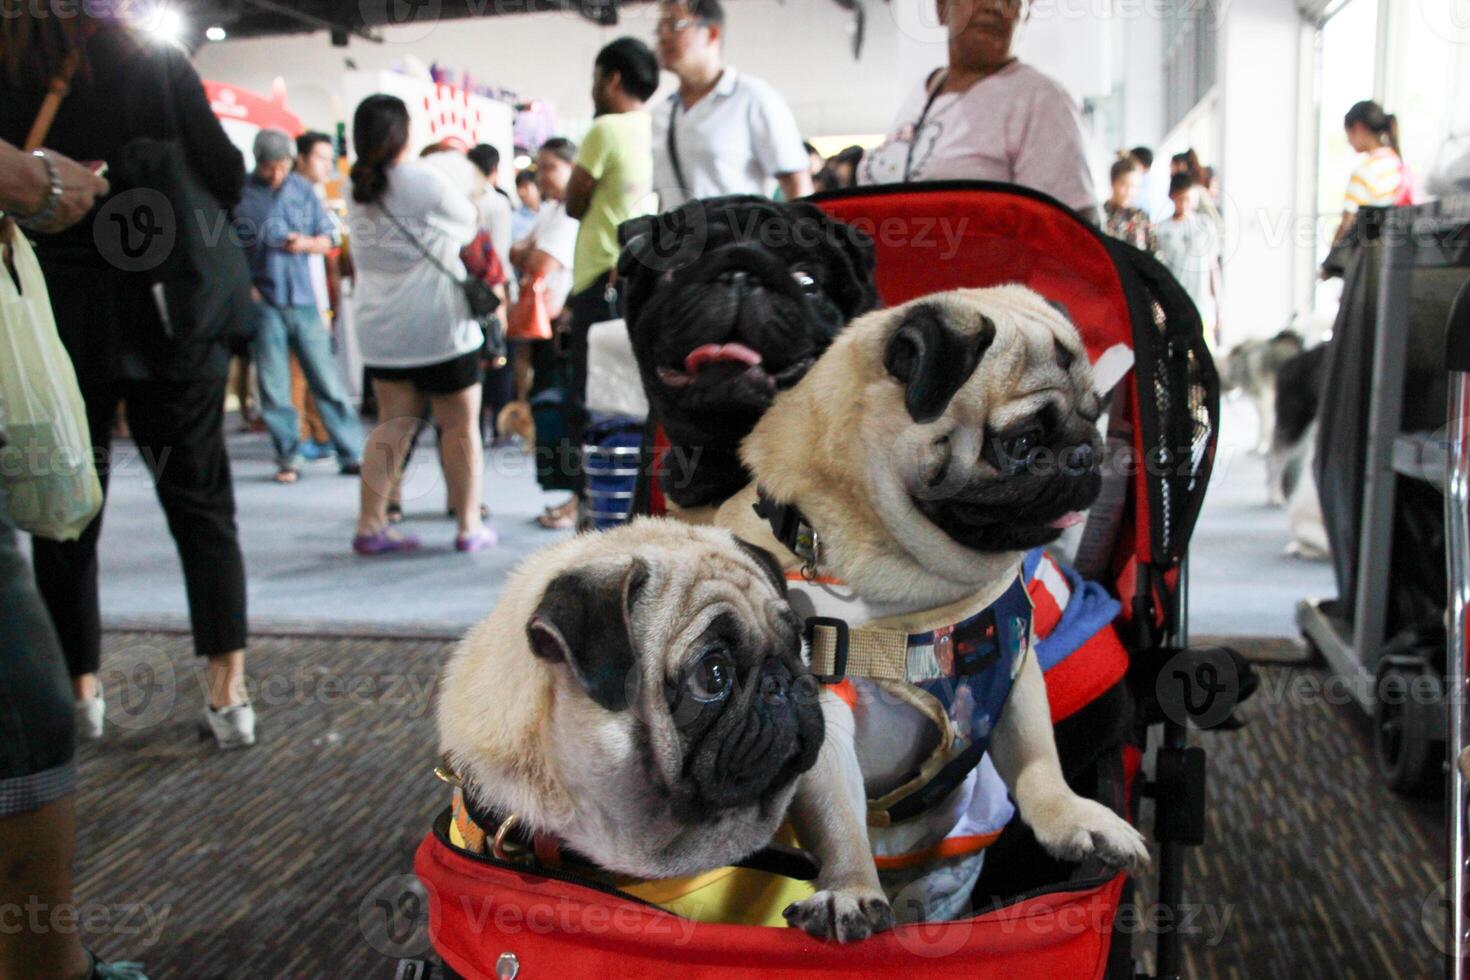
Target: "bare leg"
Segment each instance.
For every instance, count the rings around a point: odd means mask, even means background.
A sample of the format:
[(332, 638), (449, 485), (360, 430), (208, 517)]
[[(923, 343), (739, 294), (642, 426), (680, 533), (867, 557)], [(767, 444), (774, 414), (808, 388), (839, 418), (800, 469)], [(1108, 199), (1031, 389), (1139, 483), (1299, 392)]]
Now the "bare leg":
[(402, 476), (402, 465), (412, 435), (420, 420), (423, 400), (411, 383), (374, 379), (373, 384), (379, 407), (379, 422), (367, 435), (362, 460), (359, 515), (357, 535), (375, 534), (387, 524), (387, 507)]
[(0, 908), (15, 911), (20, 921), (0, 930), (0, 977), (11, 978), (47, 977), (68, 978), (85, 977), (90, 971), (90, 960), (82, 948), (78, 929), (61, 930), (52, 926), (50, 915), (58, 909), (69, 907), (72, 901), (72, 867), (74, 852), (74, 797), (70, 796), (21, 815), (0, 818)]
[(526, 401), (529, 397), (529, 390), (533, 380), (529, 345), (522, 343), (513, 346), (512, 355), (515, 400)]
[(71, 678), (72, 682), (74, 697), (78, 700), (88, 699), (96, 696), (98, 687), (97, 676), (94, 672)]
[(244, 670), (245, 653), (244, 649), (208, 657), (207, 680), (209, 703), (212, 708), (221, 709), (246, 702), (249, 696), (244, 683)]
[(447, 486), (449, 505), (456, 515), (460, 535), (470, 535), (482, 527), (480, 516), (483, 450), (479, 437), (478, 424), (481, 391), (477, 384), (451, 395), (435, 396), (431, 399), (434, 416), (440, 427), (440, 455)]

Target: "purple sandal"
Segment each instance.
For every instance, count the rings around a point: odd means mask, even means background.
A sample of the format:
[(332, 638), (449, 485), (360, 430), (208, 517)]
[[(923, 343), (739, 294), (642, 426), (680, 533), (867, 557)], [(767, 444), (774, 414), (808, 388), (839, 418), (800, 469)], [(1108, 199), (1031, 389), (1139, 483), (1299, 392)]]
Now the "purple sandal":
[(416, 550), (420, 546), (419, 538), (390, 532), (386, 527), (374, 533), (358, 535), (353, 539), (352, 548), (357, 554), (367, 556), (396, 552)]
[(455, 542), (455, 549), (460, 552), (472, 552), (490, 548), (498, 544), (498, 536), (492, 528), (482, 525), (480, 529), (468, 535), (457, 535)]

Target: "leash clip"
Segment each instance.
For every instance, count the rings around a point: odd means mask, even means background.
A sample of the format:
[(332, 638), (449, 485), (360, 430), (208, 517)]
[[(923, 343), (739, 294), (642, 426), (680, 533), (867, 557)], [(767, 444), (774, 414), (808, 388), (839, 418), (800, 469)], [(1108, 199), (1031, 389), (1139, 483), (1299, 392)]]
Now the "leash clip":
[(456, 788), (462, 788), (462, 779), (449, 763), (447, 757), (443, 757), (433, 770), (435, 777), (447, 784)]

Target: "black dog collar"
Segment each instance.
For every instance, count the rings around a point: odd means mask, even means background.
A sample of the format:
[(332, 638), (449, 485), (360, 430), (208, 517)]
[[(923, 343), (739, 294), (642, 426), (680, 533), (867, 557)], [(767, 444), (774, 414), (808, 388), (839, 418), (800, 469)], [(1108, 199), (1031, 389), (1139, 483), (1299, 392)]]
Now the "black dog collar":
[(753, 507), (754, 513), (768, 524), (777, 540), (803, 561), (803, 571), (814, 573), (820, 564), (821, 544), (817, 531), (794, 504), (781, 504), (770, 498), (761, 487), (757, 486), (758, 501)]

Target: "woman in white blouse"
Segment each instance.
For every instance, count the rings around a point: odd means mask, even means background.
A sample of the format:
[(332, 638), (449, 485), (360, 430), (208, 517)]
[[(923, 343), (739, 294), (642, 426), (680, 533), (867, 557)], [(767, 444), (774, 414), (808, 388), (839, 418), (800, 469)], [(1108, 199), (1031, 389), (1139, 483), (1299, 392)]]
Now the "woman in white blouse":
[(1029, 13), (1027, 0), (937, 0), (939, 19), (948, 28), (948, 66), (932, 73), (918, 85), (902, 107), (886, 140), (864, 156), (858, 175), (860, 184), (966, 179), (1019, 184), (1051, 195), (1095, 225), (1099, 220), (1097, 201), (1085, 154), (1080, 112), (1075, 101), (1057, 81), (1019, 60), (1014, 53), (1017, 30)]
[(418, 540), (389, 527), (387, 512), (413, 432), (430, 406), (439, 431), (441, 459), (451, 507), (459, 523), (455, 546), (458, 551), (475, 551), (495, 545), (495, 533), (481, 522), (480, 502), (483, 461), (479, 431), (482, 329), (472, 316), (460, 282), (467, 275), (458, 253), (477, 235), (478, 212), (466, 189), (457, 187), (437, 167), (413, 158), (408, 144), (409, 118), (405, 104), (393, 96), (375, 95), (364, 100), (355, 111), (353, 136), (357, 159), (351, 171), (352, 187), (349, 220), (356, 271), (355, 320), (360, 348), (380, 408), (378, 425), (369, 433), (363, 455), (360, 512), (353, 547), (359, 554), (374, 555), (417, 548)]

